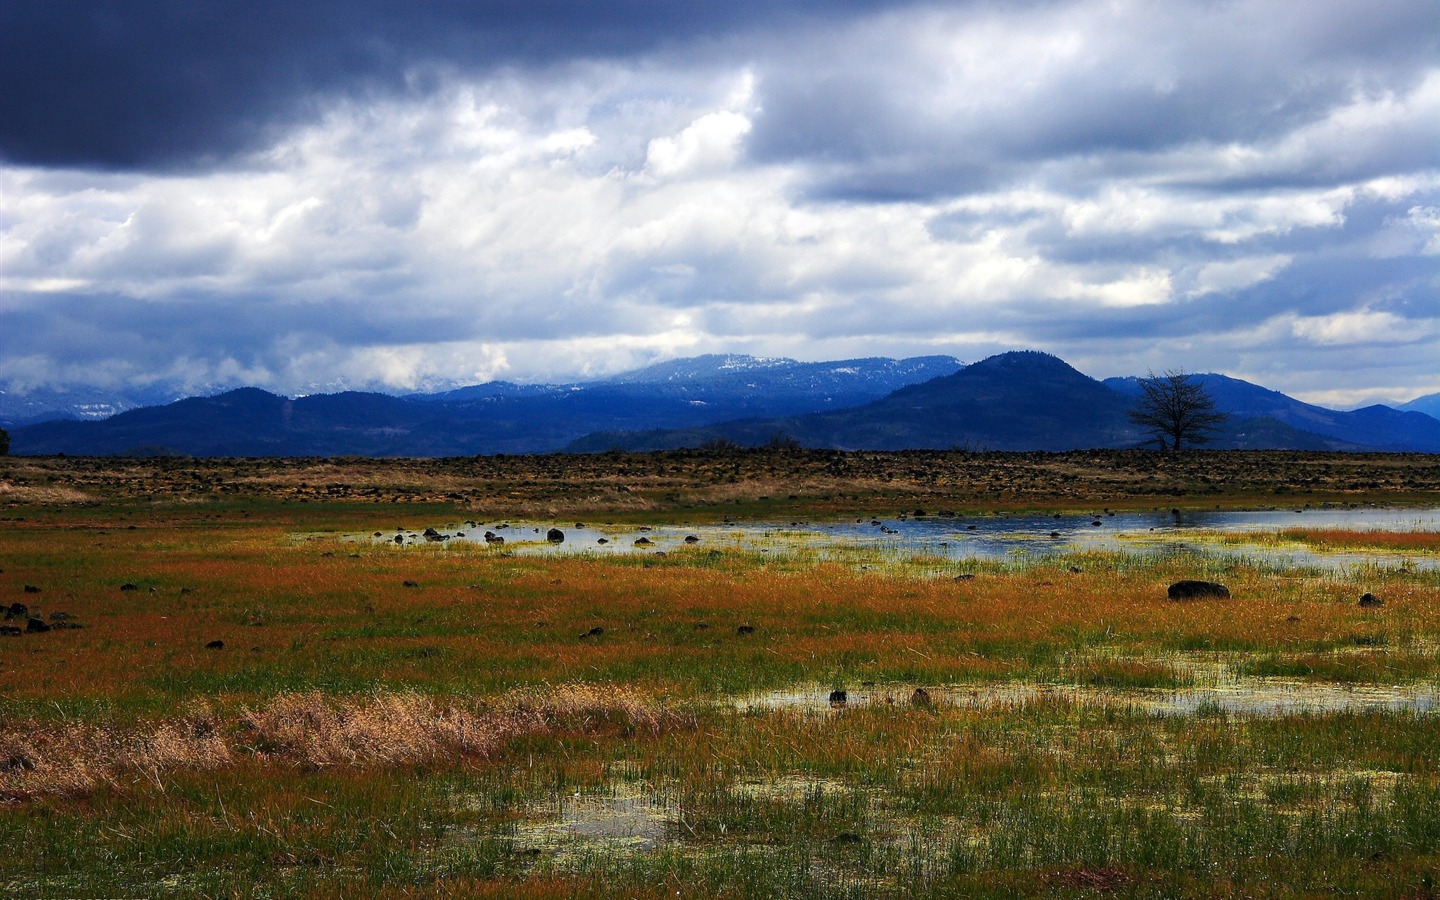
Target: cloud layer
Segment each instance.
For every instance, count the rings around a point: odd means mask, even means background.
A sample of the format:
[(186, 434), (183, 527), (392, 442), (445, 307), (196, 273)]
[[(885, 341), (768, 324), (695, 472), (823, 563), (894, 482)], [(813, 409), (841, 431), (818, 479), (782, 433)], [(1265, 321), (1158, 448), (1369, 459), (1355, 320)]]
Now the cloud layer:
[(404, 389), (493, 378), (546, 379), (598, 374), (666, 356), (726, 350), (814, 358), (944, 352), (971, 359), (1014, 346), (1047, 348), (1097, 376), (1177, 367), (1222, 371), (1328, 403), (1354, 403), (1440, 391), (1440, 48), (1430, 2), (1274, 4), (1188, 3), (878, 4), (708, 4), (724, 10), (682, 15), (675, 4), (433, 4), (414, 16), (387, 2), (338, 5), (7, 4), (0, 19), (0, 78), (17, 88), (0, 100), (0, 379), (14, 386), (173, 384), (190, 390), (246, 383), (292, 392), (347, 385)]

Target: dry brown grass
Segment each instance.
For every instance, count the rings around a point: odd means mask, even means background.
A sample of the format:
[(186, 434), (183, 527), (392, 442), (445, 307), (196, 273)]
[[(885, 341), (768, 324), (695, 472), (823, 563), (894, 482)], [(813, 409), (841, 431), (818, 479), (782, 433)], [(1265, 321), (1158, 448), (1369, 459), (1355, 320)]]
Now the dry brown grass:
[(163, 790), (166, 775), (175, 771), (216, 769), (246, 760), (272, 765), (377, 767), (482, 761), (499, 753), (508, 740), (527, 736), (618, 731), (655, 734), (694, 723), (693, 717), (665, 707), (633, 690), (618, 686), (564, 685), (544, 689), (513, 691), (494, 701), (444, 703), (413, 692), (378, 692), (364, 697), (338, 698), (317, 692), (287, 693), (226, 718), (203, 706), (180, 718), (120, 727), (73, 721), (54, 723), (0, 723), (0, 799), (14, 801), (46, 796), (85, 796), (101, 786), (148, 782)]

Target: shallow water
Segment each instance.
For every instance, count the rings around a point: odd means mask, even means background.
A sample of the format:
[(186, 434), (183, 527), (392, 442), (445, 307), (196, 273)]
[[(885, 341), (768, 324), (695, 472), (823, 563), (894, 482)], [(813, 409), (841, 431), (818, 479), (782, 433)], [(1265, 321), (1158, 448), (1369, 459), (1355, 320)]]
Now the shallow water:
[[(1440, 570), (1440, 555), (1421, 551), (1322, 551), (1298, 547), (1216, 542), (1215, 536), (1247, 532), (1273, 532), (1292, 527), (1364, 530), (1440, 531), (1440, 509), (1291, 509), (1251, 511), (1191, 510), (1110, 513), (1102, 510), (1086, 515), (902, 516), (821, 522), (739, 523), (647, 527), (569, 523), (451, 523), (433, 526), (449, 541), (485, 544), (487, 531), (504, 541), (492, 545), (499, 550), (523, 554), (556, 553), (610, 555), (667, 553), (690, 549), (736, 549), (761, 552), (812, 551), (821, 556), (842, 554), (847, 550), (899, 557), (924, 556), (947, 560), (1003, 560), (1019, 557), (1044, 558), (1072, 552), (1124, 550), (1150, 554), (1197, 553), (1213, 556), (1240, 556), (1277, 564), (1338, 569), (1377, 564), (1428, 570)], [(423, 534), (401, 531), (363, 539), (398, 547), (427, 543)], [(550, 528), (560, 528), (565, 538), (557, 544), (546, 539)]]
[(537, 849), (562, 850), (571, 845), (593, 846), (598, 844), (631, 850), (649, 850), (665, 842), (667, 834), (677, 827), (678, 811), (657, 795), (638, 791), (618, 783), (611, 795), (578, 794), (558, 797), (534, 809), (534, 817), (519, 828), (515, 836), (516, 844)]
[[(1089, 706), (1107, 705), (1125, 707), (1159, 715), (1180, 716), (1213, 711), (1259, 717), (1275, 717), (1305, 713), (1400, 711), (1429, 713), (1440, 709), (1440, 692), (1435, 685), (1354, 685), (1274, 679), (1244, 678), (1230, 684), (1183, 688), (1145, 689), (1121, 689), (1059, 684), (1015, 683), (955, 686), (924, 686), (931, 703), (956, 707), (1001, 708), (1054, 700)], [(805, 686), (755, 694), (735, 701), (738, 711), (796, 710), (804, 713), (833, 714), (852, 708), (910, 704), (914, 686), (863, 687), (847, 690), (844, 704), (830, 702), (831, 688)]]

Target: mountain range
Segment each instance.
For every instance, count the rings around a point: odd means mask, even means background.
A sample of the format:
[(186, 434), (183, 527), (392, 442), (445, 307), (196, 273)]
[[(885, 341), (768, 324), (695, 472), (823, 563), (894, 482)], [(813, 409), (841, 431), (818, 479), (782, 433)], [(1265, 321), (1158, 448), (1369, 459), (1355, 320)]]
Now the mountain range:
[[(648, 450), (713, 445), (755, 446), (773, 442), (820, 448), (893, 450), (900, 449), (1050, 450), (1144, 446), (1149, 438), (1128, 420), (1140, 387), (1138, 378), (1094, 380), (1053, 355), (1015, 350), (965, 366), (952, 357), (872, 358), (816, 363), (721, 354), (666, 362), (599, 381), (554, 385), (522, 385), (500, 382), (401, 397), (357, 391), (289, 398), (251, 388), (123, 412), (99, 421), (52, 421), (15, 428), (11, 449), (16, 454), (260, 456), (441, 456), (568, 451)], [(1440, 420), (1420, 412), (1377, 405), (1354, 411), (1328, 410), (1223, 374), (1196, 375), (1228, 418), (1212, 447), (1440, 452)]]

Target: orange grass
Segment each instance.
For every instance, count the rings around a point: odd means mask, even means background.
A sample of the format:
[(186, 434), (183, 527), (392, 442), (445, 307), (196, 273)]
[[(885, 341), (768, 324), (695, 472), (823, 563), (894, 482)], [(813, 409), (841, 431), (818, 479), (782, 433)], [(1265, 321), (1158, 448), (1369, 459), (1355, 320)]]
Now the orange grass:
[(563, 685), (543, 690), (512, 691), (493, 703), (440, 703), (416, 693), (381, 693), (344, 700), (316, 692), (279, 695), (260, 707), (245, 709), (228, 721), (202, 705), (183, 717), (120, 727), (84, 722), (0, 722), (0, 799), (24, 799), (44, 795), (84, 796), (102, 785), (119, 786), (128, 781), (147, 781), (163, 789), (163, 779), (179, 770), (206, 770), (232, 765), (243, 757), (270, 764), (290, 763), (315, 768), (341, 765), (356, 767), (437, 764), (490, 756), (513, 738), (569, 733), (592, 734), (618, 731), (651, 734), (693, 723), (690, 717), (662, 707), (634, 690), (618, 686)]
[(1375, 549), (1401, 551), (1440, 552), (1440, 532), (1327, 529), (1285, 529), (1276, 534), (1277, 540), (1295, 542), (1324, 549)]

